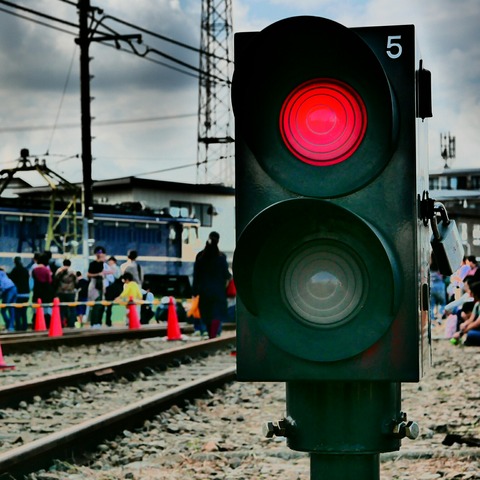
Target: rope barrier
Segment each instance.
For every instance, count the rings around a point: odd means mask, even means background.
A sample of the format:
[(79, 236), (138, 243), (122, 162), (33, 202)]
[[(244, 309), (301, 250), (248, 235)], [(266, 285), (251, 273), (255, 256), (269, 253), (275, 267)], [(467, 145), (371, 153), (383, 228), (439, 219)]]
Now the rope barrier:
[[(119, 305), (120, 306), (127, 306), (132, 304), (139, 305), (157, 305), (162, 304), (160, 300), (155, 299), (154, 301), (148, 302), (143, 300), (123, 301), (109, 301), (105, 300), (97, 301), (84, 301), (64, 302), (60, 302), (56, 305), (61, 306), (65, 306), (74, 307), (84, 305), (92, 307), (96, 305), (109, 306)], [(0, 309), (9, 307), (20, 308), (33, 308), (48, 307), (52, 307), (55, 305), (53, 303), (42, 303), (30, 302), (28, 303), (0, 303)]]

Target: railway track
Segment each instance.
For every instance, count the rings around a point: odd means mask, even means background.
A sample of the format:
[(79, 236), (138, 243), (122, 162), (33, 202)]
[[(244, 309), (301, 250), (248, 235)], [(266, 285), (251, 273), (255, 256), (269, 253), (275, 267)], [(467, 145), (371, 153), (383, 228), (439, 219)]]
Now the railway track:
[[(19, 353), (24, 353), (33, 351), (39, 349), (55, 348), (59, 346), (68, 346), (89, 345), (117, 341), (125, 339), (134, 339), (149, 338), (167, 335), (167, 326), (166, 325), (151, 324), (153, 325), (144, 325), (140, 328), (136, 329), (130, 329), (127, 327), (115, 327), (100, 329), (92, 329), (88, 328), (74, 329), (64, 328), (62, 336), (49, 337), (48, 332), (36, 332), (5, 334), (0, 335), (0, 344), (4, 354)], [(179, 323), (182, 334), (188, 334), (193, 332), (193, 327), (185, 323)], [(225, 328), (229, 329), (230, 325)]]
[[(0, 434), (3, 444), (0, 448), (0, 478), (23, 478), (23, 475), (50, 464), (54, 458), (69, 458), (80, 451), (79, 445), (94, 445), (117, 432), (138, 424), (161, 410), (235, 379), (234, 358), (230, 355), (235, 339), (234, 333), (221, 338), (170, 349), (162, 352), (139, 356), (127, 361), (120, 361), (5, 386), (0, 389), (0, 400), (2, 404)], [(50, 396), (41, 399), (40, 395), (49, 393)]]

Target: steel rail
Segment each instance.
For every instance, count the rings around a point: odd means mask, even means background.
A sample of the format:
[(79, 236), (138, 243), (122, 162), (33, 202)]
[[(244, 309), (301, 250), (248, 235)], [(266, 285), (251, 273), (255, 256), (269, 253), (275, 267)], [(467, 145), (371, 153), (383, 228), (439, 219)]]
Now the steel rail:
[[(22, 333), (5, 334), (0, 336), (0, 345), (4, 354), (28, 352), (40, 348), (53, 348), (61, 345), (72, 346), (87, 344), (92, 344), (138, 338), (148, 338), (160, 336), (165, 336), (167, 333), (167, 325), (151, 325), (143, 325), (137, 329), (122, 328), (114, 327), (106, 329), (76, 328), (67, 328), (63, 329), (63, 335), (59, 336), (50, 336), (48, 331)], [(185, 323), (179, 324), (182, 333), (187, 334), (193, 332), (193, 327)]]
[(21, 400), (30, 399), (37, 395), (41, 395), (60, 387), (104, 379), (127, 372), (139, 371), (146, 367), (151, 367), (159, 365), (166, 365), (176, 359), (188, 356), (197, 356), (205, 352), (214, 351), (234, 343), (236, 338), (236, 334), (230, 334), (211, 340), (199, 341), (187, 346), (181, 346), (158, 352), (137, 356), (132, 358), (67, 372), (47, 376), (36, 379), (13, 383), (0, 387), (0, 407), (10, 406)]
[[(61, 345), (70, 346), (93, 344), (117, 341), (127, 339), (132, 339), (149, 338), (167, 335), (167, 325), (160, 325), (153, 324), (149, 325), (142, 325), (137, 329), (130, 329), (127, 327), (115, 327), (98, 329), (84, 328), (64, 328), (62, 336), (49, 336), (49, 331), (42, 331), (23, 333), (16, 332), (16, 333), (0, 335), (0, 345), (2, 352), (7, 354), (14, 353), (22, 353), (42, 348), (53, 348)], [(179, 323), (182, 334), (189, 334), (193, 332), (193, 326), (189, 323)], [(233, 331), (236, 327), (236, 323), (226, 323), (221, 327), (225, 331)]]
[(223, 370), (187, 383), (127, 406), (78, 424), (11, 450), (0, 455), (0, 476), (7, 475), (11, 478), (21, 478), (26, 474), (49, 465), (53, 458), (66, 458), (79, 451), (79, 447), (87, 438), (90, 445), (97, 444), (106, 438), (121, 430), (137, 425), (146, 418), (150, 418), (160, 411), (187, 399), (197, 397), (204, 392), (236, 379), (236, 368), (232, 366)]

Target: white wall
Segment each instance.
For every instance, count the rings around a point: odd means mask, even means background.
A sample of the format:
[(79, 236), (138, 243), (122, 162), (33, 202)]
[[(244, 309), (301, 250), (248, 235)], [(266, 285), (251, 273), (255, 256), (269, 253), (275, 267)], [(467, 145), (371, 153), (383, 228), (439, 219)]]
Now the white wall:
[(123, 202), (143, 202), (148, 206), (154, 209), (169, 207), (171, 201), (177, 201), (197, 203), (212, 204), (218, 213), (212, 217), (212, 227), (200, 227), (199, 233), (201, 244), (204, 245), (211, 231), (217, 231), (220, 235), (220, 248), (227, 256), (230, 262), (232, 258), (235, 245), (235, 195), (227, 194), (165, 191), (160, 190), (146, 189), (136, 187), (132, 190), (129, 186), (125, 186), (125, 188), (113, 191), (112, 190), (104, 192), (96, 190), (94, 194), (94, 201), (106, 203), (111, 205)]

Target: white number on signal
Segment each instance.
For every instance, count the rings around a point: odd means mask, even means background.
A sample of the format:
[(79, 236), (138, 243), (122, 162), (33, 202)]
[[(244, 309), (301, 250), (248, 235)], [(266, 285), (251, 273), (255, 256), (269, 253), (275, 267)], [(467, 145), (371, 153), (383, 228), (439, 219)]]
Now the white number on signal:
[(391, 35), (393, 36), (388, 36), (387, 45), (387, 54), (390, 58), (395, 59), (399, 58), (401, 56), (402, 52), (402, 45), (395, 40), (401, 40), (401, 35)]

